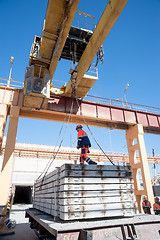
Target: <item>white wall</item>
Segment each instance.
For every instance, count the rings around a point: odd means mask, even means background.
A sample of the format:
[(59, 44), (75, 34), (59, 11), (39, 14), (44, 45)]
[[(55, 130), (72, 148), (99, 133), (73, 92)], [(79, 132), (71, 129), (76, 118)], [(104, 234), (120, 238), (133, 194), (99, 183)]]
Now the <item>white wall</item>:
[[(14, 160), (14, 167), (13, 171), (12, 184), (17, 185), (27, 185), (31, 186), (35, 183), (34, 182), (40, 175), (44, 170), (48, 162), (51, 162), (51, 160), (47, 159), (31, 158), (27, 158), (15, 157)], [(57, 167), (59, 167), (65, 163), (75, 163), (72, 161), (66, 160), (68, 161), (62, 160), (54, 160), (51, 166), (47, 172), (48, 173), (52, 171)], [(3, 158), (3, 156), (0, 156), (0, 169), (1, 169)]]

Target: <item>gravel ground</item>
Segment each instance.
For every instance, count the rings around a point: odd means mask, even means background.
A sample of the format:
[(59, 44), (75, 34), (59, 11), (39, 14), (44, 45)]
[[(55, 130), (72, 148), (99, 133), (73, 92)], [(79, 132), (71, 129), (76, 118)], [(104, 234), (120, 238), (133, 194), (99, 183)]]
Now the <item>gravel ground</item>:
[(11, 220), (15, 220), (16, 221), (16, 225), (14, 229), (15, 233), (16, 234), (0, 236), (0, 239), (3, 240), (38, 240), (38, 238), (34, 231), (34, 230), (31, 229), (29, 225), (29, 221), (28, 218), (25, 218), (25, 209), (32, 207), (32, 205), (18, 204), (12, 206), (12, 209), (10, 217)]

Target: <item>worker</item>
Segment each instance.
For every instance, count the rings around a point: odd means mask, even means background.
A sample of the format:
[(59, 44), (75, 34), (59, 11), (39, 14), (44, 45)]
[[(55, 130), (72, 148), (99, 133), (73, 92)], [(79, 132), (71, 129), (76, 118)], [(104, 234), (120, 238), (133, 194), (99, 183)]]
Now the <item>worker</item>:
[(84, 164), (84, 160), (85, 161), (89, 164), (97, 164), (97, 163), (93, 161), (88, 157), (87, 158), (87, 154), (89, 151), (89, 147), (91, 147), (91, 144), (87, 134), (84, 130), (81, 129), (84, 128), (80, 125), (78, 125), (77, 124), (76, 129), (78, 133), (77, 141), (78, 139), (77, 145), (77, 149), (81, 148), (80, 160), (80, 164)]
[(36, 93), (41, 93), (42, 89), (42, 81), (39, 79), (35, 81), (34, 84), (33, 91), (38, 92)]
[(145, 214), (151, 214), (150, 208), (151, 210), (151, 204), (147, 197), (148, 196), (143, 196), (142, 208), (143, 208)]
[(155, 197), (155, 203), (153, 205), (153, 209), (155, 213), (155, 215), (160, 215), (160, 205), (159, 198), (157, 197)]

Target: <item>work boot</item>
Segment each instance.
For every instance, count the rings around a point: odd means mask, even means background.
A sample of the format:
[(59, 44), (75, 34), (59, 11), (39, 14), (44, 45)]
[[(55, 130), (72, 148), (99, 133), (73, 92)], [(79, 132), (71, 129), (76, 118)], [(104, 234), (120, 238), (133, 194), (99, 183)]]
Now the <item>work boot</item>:
[(89, 158), (87, 158), (86, 161), (89, 165), (97, 165), (97, 163), (93, 161)]

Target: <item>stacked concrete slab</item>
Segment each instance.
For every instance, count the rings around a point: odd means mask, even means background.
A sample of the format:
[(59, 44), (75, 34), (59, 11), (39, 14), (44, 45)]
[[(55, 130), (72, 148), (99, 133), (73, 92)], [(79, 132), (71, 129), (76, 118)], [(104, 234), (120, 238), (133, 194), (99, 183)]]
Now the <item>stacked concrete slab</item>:
[(131, 169), (129, 166), (125, 166), (93, 165), (65, 164), (59, 168), (58, 168), (51, 173), (36, 181), (34, 187), (34, 196), (33, 207), (44, 212), (60, 218), (63, 220), (86, 219), (93, 218), (101, 218), (119, 216), (125, 216), (137, 214), (137, 208), (133, 190), (133, 183)]

